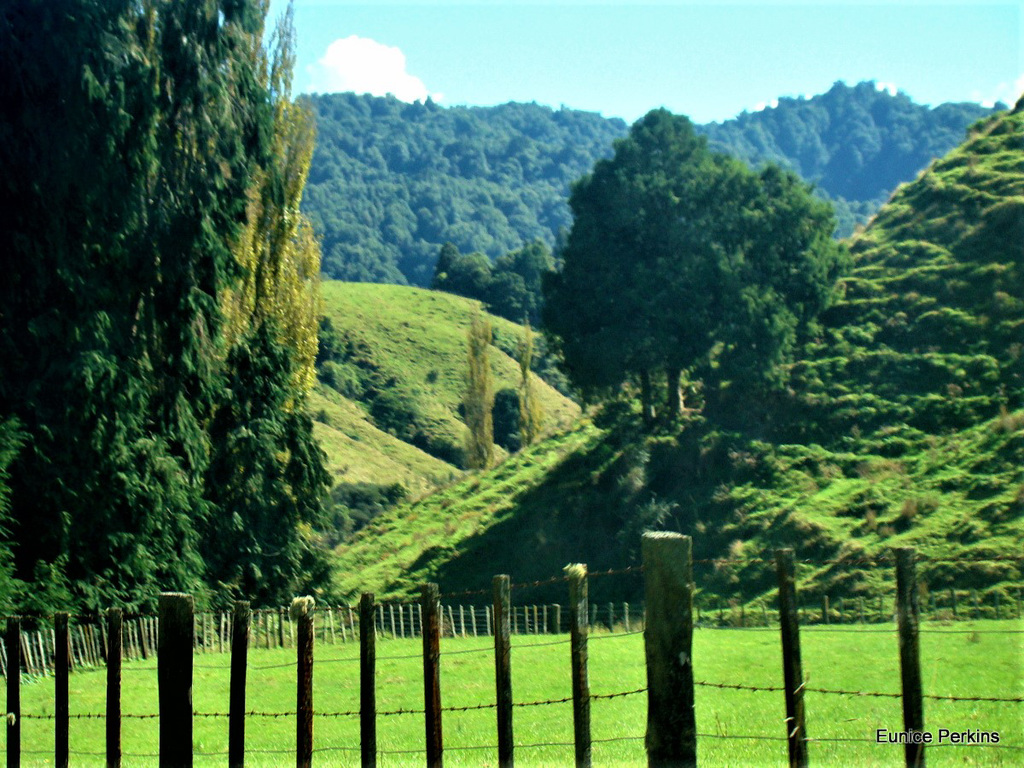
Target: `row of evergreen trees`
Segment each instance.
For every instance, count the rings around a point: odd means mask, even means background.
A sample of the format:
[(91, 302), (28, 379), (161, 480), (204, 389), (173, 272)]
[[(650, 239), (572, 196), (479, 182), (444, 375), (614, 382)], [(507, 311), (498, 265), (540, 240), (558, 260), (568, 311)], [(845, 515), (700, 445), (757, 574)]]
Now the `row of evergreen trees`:
[(324, 583), (327, 569), (313, 534), (329, 482), (305, 407), (316, 349), (319, 253), (309, 226), (297, 212), (314, 145), (311, 114), (290, 100), (293, 36), (289, 15), (265, 41), (266, 0), (13, 0), (0, 9), (0, 167), (0, 203), (7, 222), (0, 235), (0, 493), (0, 611), (151, 606), (160, 590), (186, 590), (214, 603), (240, 595), (266, 603)]

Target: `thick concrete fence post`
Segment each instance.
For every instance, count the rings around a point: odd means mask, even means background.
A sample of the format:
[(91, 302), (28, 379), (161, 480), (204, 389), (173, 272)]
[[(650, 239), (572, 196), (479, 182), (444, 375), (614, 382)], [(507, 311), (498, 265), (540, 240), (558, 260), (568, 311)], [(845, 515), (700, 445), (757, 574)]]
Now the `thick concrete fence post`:
[(511, 603), (509, 575), (495, 575), (492, 580), (493, 594), (493, 607), (495, 622), (494, 642), (495, 656), (497, 730), (498, 742), (498, 763), (501, 768), (511, 768), (514, 764), (513, 737), (513, 705), (511, 671), (510, 636), (511, 632), (509, 610)]
[(591, 704), (588, 674), (588, 589), (587, 568), (585, 564), (572, 564), (565, 567), (569, 585), (570, 636), (575, 756), (575, 765), (579, 768), (589, 768), (591, 764), (592, 750), (590, 708)]
[(796, 597), (794, 553), (792, 549), (780, 549), (775, 552), (779, 600), (779, 618), (782, 648), (789, 764), (793, 768), (806, 768), (808, 761), (803, 693), (804, 687), (799, 639), (799, 610)]
[(179, 593), (163, 593), (159, 596), (158, 687), (159, 711), (159, 768), (191, 768), (193, 761), (192, 686), (193, 680), (193, 644), (195, 628), (193, 596)]
[(313, 597), (294, 598), (291, 606), (290, 617), (297, 627), (297, 637), (296, 650), (297, 654), (296, 725), (296, 768), (310, 768), (312, 762), (313, 740), (313, 659), (315, 603)]
[(123, 614), (120, 608), (110, 608), (107, 613), (107, 631), (108, 641), (106, 662), (107, 666), (106, 711), (106, 764), (108, 768), (120, 768), (122, 755), (121, 732), (121, 680), (123, 629)]
[(440, 647), (441, 621), (439, 597), (439, 588), (437, 584), (427, 584), (422, 586), (421, 596), (424, 682), (426, 758), (428, 768), (440, 768), (443, 764), (443, 747), (440, 678)]
[[(922, 733), (924, 729), (923, 699), (919, 657), (919, 603), (915, 563), (915, 550), (911, 548), (897, 548), (896, 554), (897, 610), (904, 724), (904, 730), (908, 733)], [(913, 738), (905, 744), (905, 761), (907, 766), (925, 767), (925, 744), (915, 743)]]
[(375, 649), (376, 637), (373, 624), (373, 618), (375, 610), (375, 597), (373, 593), (362, 593), (359, 605), (360, 678), (360, 743), (362, 768), (375, 768), (377, 755), (375, 673), (376, 653)]
[(648, 710), (646, 743), (649, 766), (696, 766), (697, 756), (692, 648), (693, 616), (692, 541), (690, 537), (668, 532), (649, 532), (642, 536), (642, 556), (644, 568), (646, 616), (645, 633), (648, 691)]
[(249, 601), (239, 601), (234, 602), (232, 619), (229, 702), (229, 767), (234, 768), (243, 768), (245, 757), (245, 721), (247, 670), (247, 658), (252, 616)]

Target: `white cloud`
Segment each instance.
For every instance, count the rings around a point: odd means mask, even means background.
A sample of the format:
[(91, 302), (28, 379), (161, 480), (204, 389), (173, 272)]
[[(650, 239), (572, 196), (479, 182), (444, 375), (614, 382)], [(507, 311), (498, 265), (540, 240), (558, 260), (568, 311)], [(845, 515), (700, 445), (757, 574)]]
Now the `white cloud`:
[(1002, 82), (986, 94), (976, 90), (971, 93), (971, 100), (976, 101), (987, 107), (991, 107), (1000, 101), (1012, 108), (1024, 92), (1024, 72), (1012, 83)]
[(377, 96), (383, 96), (389, 93), (404, 102), (424, 101), (429, 97), (439, 101), (443, 95), (439, 93), (430, 93), (422, 81), (406, 71), (406, 57), (400, 48), (383, 44), (371, 39), (352, 35), (346, 38), (334, 40), (314, 66), (310, 65), (307, 69), (310, 79), (309, 91), (323, 93), (353, 91), (360, 94), (367, 93)]
[(898, 87), (893, 83), (880, 81), (875, 83), (876, 90), (880, 92), (887, 92), (891, 96), (896, 96), (899, 91)]
[(777, 98), (772, 100), (769, 102), (758, 102), (753, 111), (755, 112), (759, 112), (769, 108), (773, 109), (778, 107), (779, 101)]

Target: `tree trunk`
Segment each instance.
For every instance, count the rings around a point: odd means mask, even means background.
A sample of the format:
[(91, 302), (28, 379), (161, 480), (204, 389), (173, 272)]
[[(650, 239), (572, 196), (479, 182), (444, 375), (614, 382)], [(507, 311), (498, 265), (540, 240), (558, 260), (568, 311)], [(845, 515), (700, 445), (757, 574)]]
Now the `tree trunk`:
[(648, 427), (652, 426), (654, 421), (654, 412), (653, 405), (652, 388), (649, 369), (644, 368), (640, 370), (639, 375), (641, 390), (641, 411), (644, 424)]
[(680, 391), (681, 375), (680, 369), (671, 367), (666, 369), (667, 377), (667, 387), (666, 418), (670, 420), (677, 418), (682, 410), (682, 400)]

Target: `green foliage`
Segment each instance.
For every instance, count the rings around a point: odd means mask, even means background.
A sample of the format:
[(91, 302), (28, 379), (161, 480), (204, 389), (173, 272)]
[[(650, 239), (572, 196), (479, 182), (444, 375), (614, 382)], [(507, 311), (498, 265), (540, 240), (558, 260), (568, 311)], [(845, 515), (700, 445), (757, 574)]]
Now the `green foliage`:
[(323, 585), (305, 581), (310, 565), (305, 559), (325, 558), (299, 534), (303, 526), (310, 528), (322, 523), (330, 479), (324, 467), (325, 456), (312, 438), (312, 421), (302, 408), (295, 408), (294, 367), (291, 350), (279, 340), (279, 332), (264, 323), (234, 347), (228, 361), (230, 373), (210, 429), (214, 449), (206, 479), (207, 497), (221, 514), (209, 518), (203, 538), (203, 553), (209, 580), (218, 587), (218, 601), (246, 598), (260, 604), (282, 604), (296, 594), (313, 594)]
[(21, 584), (14, 576), (14, 565), (12, 548), (9, 542), (11, 514), (9, 499), (9, 468), (23, 445), (24, 436), (19, 429), (19, 422), (13, 418), (0, 422), (0, 612), (13, 613)]
[(520, 370), (520, 382), (518, 394), (518, 423), (520, 442), (521, 446), (529, 446), (539, 437), (543, 418), (543, 409), (536, 396), (531, 374), (534, 352), (534, 337), (530, 324), (526, 323), (524, 333), (517, 350), (517, 354)]
[(791, 360), (797, 341), (827, 302), (843, 263), (841, 251), (830, 238), (833, 227), (831, 213), (795, 176), (770, 166), (755, 174), (733, 159), (709, 151), (688, 120), (658, 109), (634, 124), (629, 138), (618, 142), (614, 159), (599, 161), (592, 174), (575, 185), (570, 202), (575, 218), (563, 255), (564, 268), (546, 282), (545, 328), (557, 339), (574, 383), (586, 391), (599, 392), (618, 387), (629, 374), (640, 376), (646, 388), (650, 371), (665, 370), (668, 382), (667, 413), (671, 419), (679, 412), (680, 372), (689, 380), (702, 382), (706, 398), (720, 408), (734, 408), (739, 399), (758, 395), (783, 381), (783, 364)]
[(621, 135), (625, 126), (620, 120), (607, 120), (597, 114), (564, 109), (556, 111), (534, 104), (510, 104), (485, 108), (441, 108), (432, 102), (408, 105), (392, 97), (381, 98), (351, 94), (313, 96), (319, 136), (304, 207), (323, 239), (324, 273), (333, 278), (426, 286), (430, 283), (438, 250), (447, 241), (465, 253), (482, 252), (489, 261), (537, 239), (553, 245), (558, 229), (571, 223), (564, 199), (571, 181), (584, 173), (596, 159), (607, 154), (613, 139)]
[[(441, 107), (434, 103), (405, 104), (392, 97), (333, 93), (312, 97), (320, 136), (303, 205), (323, 240), (325, 274), (339, 279), (429, 285), (438, 249), (449, 241), (464, 253), (481, 252), (490, 260), (537, 240), (556, 247), (560, 230), (570, 228), (572, 216), (565, 200), (571, 183), (612, 152), (612, 142), (628, 133), (623, 121), (579, 111), (512, 103), (489, 108)], [(869, 219), (898, 184), (913, 179), (931, 160), (956, 146), (968, 126), (991, 111), (973, 104), (945, 104), (932, 108), (912, 103), (905, 94), (892, 95), (866, 82), (851, 87), (838, 83), (825, 94), (806, 99), (782, 98), (777, 107), (695, 128), (710, 139), (712, 148), (737, 156), (756, 168), (769, 161), (796, 172), (836, 207), (840, 236), (846, 236)], [(499, 313), (519, 322), (523, 315)]]
[(821, 196), (836, 205), (840, 236), (850, 236), (857, 224), (864, 224), (900, 183), (910, 180), (934, 158), (943, 155), (963, 139), (967, 127), (992, 111), (973, 103), (946, 103), (934, 108), (913, 103), (905, 93), (891, 94), (868, 81), (851, 87), (837, 81), (828, 92), (809, 98), (780, 98), (776, 106), (754, 113), (743, 113), (735, 119), (700, 127), (713, 148), (736, 156), (755, 166), (774, 162), (816, 185)]
[[(677, 530), (694, 536), (695, 558), (714, 563), (697, 570), (705, 607), (722, 598), (741, 604), (773, 598), (772, 549), (793, 546), (799, 558), (826, 561), (800, 570), (800, 590), (807, 600), (889, 594), (891, 571), (863, 567), (864, 560), (888, 556), (892, 547), (914, 546), (922, 556), (919, 576), (930, 590), (973, 589), (1013, 596), (1024, 584), (1019, 555), (1024, 539), (1024, 390), (1020, 379), (1023, 241), (1015, 235), (1022, 227), (1024, 108), (977, 124), (967, 142), (898, 194), (852, 246), (854, 269), (839, 285), (844, 295), (811, 326), (792, 366), (790, 386), (755, 403), (771, 420), (724, 421), (713, 409), (688, 413), (680, 424), (649, 434), (625, 396), (605, 406), (598, 427), (589, 425), (529, 447), (492, 470), (418, 502), (398, 506), (339, 553), (339, 587), (350, 595), (369, 584), (400, 593), (429, 578), (452, 590), (486, 586), (493, 572), (507, 572), (522, 580), (547, 578), (566, 562), (586, 562), (593, 571), (635, 563), (635, 537), (643, 527)], [(622, 580), (594, 580), (592, 599), (627, 599)], [(415, 531), (412, 541), (398, 543), (390, 530)]]
[(485, 304), (489, 312), (513, 321), (535, 323), (539, 322), (543, 302), (542, 285), (544, 276), (555, 270), (555, 262), (546, 244), (538, 240), (499, 258), (492, 266), (482, 253), (462, 255), (452, 243), (447, 243), (441, 248), (430, 288), (480, 300)]
[(520, 396), (518, 390), (511, 388), (504, 388), (496, 392), (492, 409), (492, 415), (494, 443), (511, 453), (519, 450), (522, 445), (521, 437), (520, 410)]
[[(0, 118), (0, 161), (5, 169), (0, 198), (13, 223), (0, 233), (5, 277), (0, 290), (0, 413), (18, 418), (25, 444), (10, 466), (11, 537), (17, 578), (29, 583), (21, 607), (40, 610), (152, 605), (160, 590), (190, 591), (205, 601), (204, 537), (232, 515), (233, 489), (208, 489), (207, 479), (236, 437), (222, 422), (230, 413), (259, 412), (261, 420), (283, 403), (294, 422), (279, 436), (295, 459), (282, 470), (288, 484), (304, 493), (317, 483), (298, 398), (281, 378), (249, 379), (224, 362), (263, 359), (269, 349), (248, 350), (249, 341), (225, 344), (225, 295), (252, 265), (237, 257), (258, 169), (267, 169), (275, 146), (275, 107), (281, 107), (289, 56), (280, 57), (268, 79), (262, 45), (265, 3), (201, 0), (148, 4), (71, 0), (61, 3), (22, 3), (0, 23), (0, 66), (17, 88), (6, 89), (7, 109)], [(303, 173), (274, 177), (289, 190), (264, 198), (261, 214), (274, 219), (274, 206), (298, 202)], [(264, 434), (244, 445), (253, 464), (271, 469), (282, 446)], [(267, 498), (247, 497), (243, 517), (261, 503), (282, 512), (277, 488)], [(269, 296), (283, 284), (264, 280), (260, 289)], [(238, 391), (243, 379), (253, 391)]]
[(492, 464), (494, 457), (493, 449), (494, 439), (493, 415), (494, 395), (488, 351), (492, 340), (492, 330), (489, 320), (475, 313), (466, 337), (468, 344), (466, 390), (463, 402), (467, 431), (466, 448), (466, 465), (472, 469), (484, 469)]

